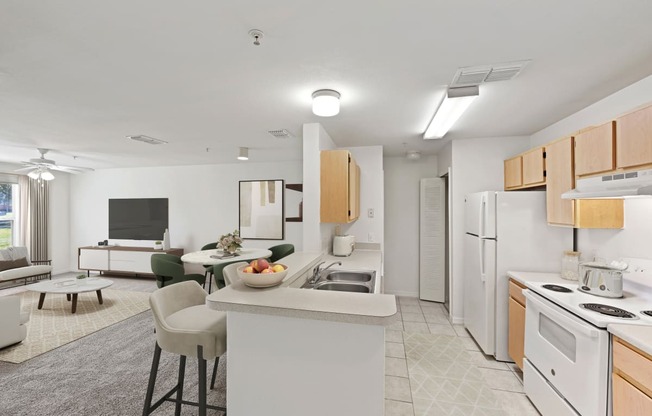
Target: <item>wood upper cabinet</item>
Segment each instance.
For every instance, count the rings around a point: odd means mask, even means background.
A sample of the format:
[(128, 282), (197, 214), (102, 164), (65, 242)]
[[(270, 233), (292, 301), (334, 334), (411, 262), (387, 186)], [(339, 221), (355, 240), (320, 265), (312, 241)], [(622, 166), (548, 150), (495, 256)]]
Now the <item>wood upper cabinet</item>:
[(512, 158), (508, 159), (504, 161), (504, 186), (505, 190), (510, 190), (526, 188), (545, 185), (545, 153), (543, 147), (539, 147)]
[(573, 157), (573, 137), (568, 137), (546, 145), (546, 161), (547, 175), (546, 179), (547, 191), (546, 199), (547, 205), (547, 220), (549, 224), (573, 226), (575, 224), (574, 217), (574, 200), (565, 200), (561, 198), (562, 194), (574, 188)]
[(360, 169), (348, 150), (327, 150), (320, 153), (320, 214), (321, 222), (332, 223), (348, 223), (357, 219), (359, 215), (360, 177)]
[(613, 416), (640, 416), (652, 414), (652, 356), (643, 352), (623, 341), (617, 337), (613, 337), (612, 351), (613, 372), (612, 376), (613, 384)]
[(504, 189), (513, 189), (521, 187), (523, 185), (522, 178), (522, 156), (518, 156), (513, 158), (505, 160), (504, 163)]
[(630, 113), (621, 117), (616, 120), (616, 168), (630, 168), (643, 165), (652, 164), (652, 106), (647, 107)]
[(526, 186), (543, 185), (546, 181), (546, 171), (545, 154), (543, 146), (538, 148), (534, 149), (527, 152), (522, 155), (522, 169), (523, 185)]
[(521, 291), (526, 287), (510, 278), (509, 285), (509, 306), (508, 349), (508, 353), (520, 369), (523, 369), (524, 348), (525, 334), (525, 298)]
[(580, 176), (591, 175), (611, 171), (615, 169), (615, 153), (616, 125), (615, 121), (611, 121), (602, 125), (585, 130), (575, 135), (574, 141), (575, 145), (574, 154), (574, 161), (575, 175)]

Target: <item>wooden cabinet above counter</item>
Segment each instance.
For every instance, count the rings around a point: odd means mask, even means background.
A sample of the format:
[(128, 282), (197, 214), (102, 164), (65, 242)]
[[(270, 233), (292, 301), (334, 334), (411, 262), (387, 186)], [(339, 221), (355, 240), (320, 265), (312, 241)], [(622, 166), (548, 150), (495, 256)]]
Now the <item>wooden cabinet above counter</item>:
[(326, 150), (321, 152), (320, 159), (321, 164), (320, 171), (320, 218), (322, 223), (348, 223), (358, 219), (360, 208), (360, 169), (349, 151), (345, 150)]
[(513, 190), (530, 188), (545, 185), (546, 181), (545, 154), (543, 147), (539, 147), (504, 161), (505, 173), (505, 190)]

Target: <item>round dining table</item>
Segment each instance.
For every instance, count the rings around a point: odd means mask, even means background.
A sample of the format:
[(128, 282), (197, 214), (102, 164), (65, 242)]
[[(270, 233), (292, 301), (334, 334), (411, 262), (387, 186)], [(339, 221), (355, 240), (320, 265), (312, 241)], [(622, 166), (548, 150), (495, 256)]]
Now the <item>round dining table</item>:
[(223, 263), (238, 261), (247, 261), (259, 258), (268, 258), (273, 254), (269, 249), (243, 248), (238, 251), (236, 256), (222, 257), (224, 251), (216, 249), (198, 251), (185, 254), (181, 257), (181, 260), (186, 263), (206, 265), (215, 265)]

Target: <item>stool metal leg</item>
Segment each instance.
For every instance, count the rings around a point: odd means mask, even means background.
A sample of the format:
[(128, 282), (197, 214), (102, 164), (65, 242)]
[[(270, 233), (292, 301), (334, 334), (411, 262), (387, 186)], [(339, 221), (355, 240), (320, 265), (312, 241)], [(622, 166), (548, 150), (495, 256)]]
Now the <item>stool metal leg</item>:
[(184, 381), (185, 372), (186, 356), (181, 355), (180, 358), (179, 363), (178, 386), (176, 397), (175, 416), (180, 416), (181, 412), (182, 401)]
[(215, 385), (217, 370), (218, 366), (220, 357), (218, 355), (215, 360), (212, 375), (210, 387), (211, 390), (213, 390)]
[(152, 363), (148, 385), (145, 402), (143, 410), (143, 416), (149, 415), (155, 384), (158, 368), (160, 360), (161, 350), (160, 346), (156, 342), (154, 355)]
[(203, 357), (203, 346), (199, 345), (197, 347), (198, 357), (199, 387), (198, 397), (199, 403), (199, 416), (206, 416), (206, 401), (207, 397), (206, 382), (206, 361)]

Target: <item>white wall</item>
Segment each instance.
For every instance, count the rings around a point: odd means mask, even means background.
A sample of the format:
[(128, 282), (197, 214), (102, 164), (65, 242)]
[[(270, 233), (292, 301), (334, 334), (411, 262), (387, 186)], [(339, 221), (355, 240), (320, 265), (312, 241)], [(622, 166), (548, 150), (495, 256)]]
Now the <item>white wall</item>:
[(464, 198), (466, 194), (475, 192), (492, 190), (499, 191), (503, 190), (504, 184), (504, 159), (520, 153), (530, 148), (529, 136), (517, 136), (515, 137), (498, 137), (456, 140), (452, 141), (452, 173), (451, 177), (452, 195), (452, 221), (451, 232), (452, 244), (451, 286), (450, 311), (453, 320), (460, 324), (463, 320), (463, 278), (464, 256), (463, 250), (464, 230)]
[(405, 296), (418, 296), (419, 284), (419, 234), (420, 178), (437, 177), (437, 161), (435, 155), (411, 162), (404, 157), (384, 157), (385, 183), (385, 239), (384, 266), (385, 292)]
[(303, 247), (305, 251), (315, 251), (324, 252), (328, 251), (329, 242), (333, 233), (334, 225), (320, 222), (320, 150), (334, 150), (336, 147), (329, 135), (319, 123), (303, 124), (303, 198)]
[(531, 137), (531, 147), (539, 146), (556, 139), (568, 136), (580, 129), (594, 125), (599, 125), (607, 122), (615, 118), (636, 108), (652, 103), (652, 75), (647, 77), (565, 118), (535, 133)]
[[(184, 248), (186, 252), (199, 250), (204, 244), (216, 241), (220, 235), (238, 229), (239, 207), (239, 180), (284, 179), (286, 183), (302, 183), (302, 173), (301, 162), (266, 163), (242, 162), (231, 164), (138, 168), (101, 170), (71, 177), (70, 192), (72, 199), (70, 207), (70, 246), (72, 250), (69, 257), (70, 264), (76, 269), (77, 261), (76, 247), (95, 244), (108, 237), (108, 198), (169, 198), (169, 227), (172, 246)], [(285, 240), (245, 240), (245, 245), (251, 247), (267, 247), (285, 242), (294, 244), (297, 251), (302, 249), (302, 223), (285, 223)]]
[[(583, 259), (591, 259), (595, 255), (608, 260), (624, 257), (635, 257), (652, 259), (652, 215), (652, 199), (630, 199), (625, 201), (625, 228), (621, 230), (592, 230), (582, 229), (578, 230), (578, 248), (583, 254)], [(560, 137), (567, 136), (580, 129), (588, 126), (602, 124), (634, 109), (652, 103), (652, 75), (609, 96), (558, 122), (539, 131), (531, 136), (531, 147), (538, 146)]]
[[(379, 243), (383, 248), (384, 238), (384, 195), (383, 150), (382, 146), (366, 146), (362, 147), (341, 148), (350, 151), (360, 168), (361, 173), (360, 184), (360, 217), (355, 222), (341, 226), (341, 233), (355, 235), (356, 242), (371, 243)], [(374, 211), (374, 218), (368, 218), (368, 211), (371, 207)]]

